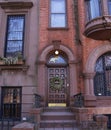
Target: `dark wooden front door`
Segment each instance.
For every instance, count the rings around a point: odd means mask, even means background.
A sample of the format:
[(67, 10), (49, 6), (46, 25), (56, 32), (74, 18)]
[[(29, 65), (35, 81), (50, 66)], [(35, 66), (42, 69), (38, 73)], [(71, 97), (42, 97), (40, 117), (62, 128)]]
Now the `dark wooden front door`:
[[(48, 104), (55, 104), (53, 103), (58, 104), (67, 104), (68, 93), (67, 82), (67, 73), (68, 75), (67, 71), (67, 67), (49, 67), (48, 70)], [(56, 84), (59, 84), (57, 87)]]

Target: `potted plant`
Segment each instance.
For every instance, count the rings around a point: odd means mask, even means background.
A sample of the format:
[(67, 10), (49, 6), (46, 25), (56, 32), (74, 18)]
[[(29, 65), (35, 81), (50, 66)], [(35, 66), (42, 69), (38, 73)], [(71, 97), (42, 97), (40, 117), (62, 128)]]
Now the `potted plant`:
[(4, 64), (3, 57), (0, 56), (0, 65), (3, 65)]
[(24, 63), (23, 54), (20, 52), (18, 52), (17, 55), (18, 60), (18, 64), (23, 64)]

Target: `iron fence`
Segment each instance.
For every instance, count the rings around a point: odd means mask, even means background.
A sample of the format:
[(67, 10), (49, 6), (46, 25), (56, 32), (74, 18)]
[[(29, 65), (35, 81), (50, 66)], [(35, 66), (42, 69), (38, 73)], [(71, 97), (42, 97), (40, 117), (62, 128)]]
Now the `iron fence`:
[(8, 119), (1, 119), (0, 122), (0, 130), (12, 130), (12, 127), (19, 123), (20, 122)]
[(84, 98), (82, 94), (83, 93), (79, 93), (75, 95), (74, 96), (74, 106), (77, 107), (83, 107), (84, 105)]
[(57, 129), (62, 130), (110, 130), (106, 128), (105, 129), (103, 123), (100, 124), (102, 125), (98, 125), (95, 121), (82, 121), (82, 122), (78, 124), (79, 123), (70, 124), (69, 128), (67, 125), (66, 127), (66, 123), (65, 125), (63, 121), (63, 124), (59, 125), (59, 127), (57, 127), (57, 126), (54, 122), (53, 125), (54, 123), (53, 127), (49, 128), (47, 128), (47, 125), (44, 125), (44, 127), (38, 129), (41, 130), (59, 130)]

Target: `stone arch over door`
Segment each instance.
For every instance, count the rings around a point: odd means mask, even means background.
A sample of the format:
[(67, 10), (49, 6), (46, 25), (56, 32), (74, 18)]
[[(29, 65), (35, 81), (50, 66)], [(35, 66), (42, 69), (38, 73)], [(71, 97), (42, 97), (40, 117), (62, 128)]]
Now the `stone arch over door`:
[[(46, 78), (47, 76), (46, 71), (47, 73), (46, 69), (47, 71), (47, 65), (46, 67), (47, 60), (46, 62), (48, 54), (52, 51), (55, 50), (55, 46), (54, 45), (50, 45), (46, 47), (42, 52), (39, 57), (38, 66), (38, 85), (37, 90), (38, 94), (40, 94), (43, 98), (43, 105), (46, 106), (47, 99), (46, 98), (46, 90), (47, 78)], [(70, 85), (70, 97), (69, 101), (70, 99), (69, 103), (71, 106), (71, 97), (75, 94), (77, 93), (77, 81), (76, 66), (76, 58), (72, 52), (69, 48), (63, 45), (59, 45), (59, 50), (64, 52), (67, 55), (68, 59), (69, 71), (69, 75), (70, 79), (69, 80), (69, 84), (66, 85)]]
[(111, 51), (111, 44), (110, 43), (108, 44), (104, 44), (103, 46), (103, 44), (95, 48), (90, 54), (86, 63), (84, 71), (85, 81), (85, 95), (90, 95), (94, 96), (94, 87), (93, 80), (95, 73), (94, 69), (95, 67), (96, 62), (99, 57), (105, 53), (109, 51)]

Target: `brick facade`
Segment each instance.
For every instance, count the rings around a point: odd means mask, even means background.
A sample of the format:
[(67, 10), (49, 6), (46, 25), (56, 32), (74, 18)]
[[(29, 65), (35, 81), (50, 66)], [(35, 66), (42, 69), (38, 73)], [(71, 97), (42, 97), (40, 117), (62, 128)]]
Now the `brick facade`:
[[(96, 40), (89, 38), (87, 38), (84, 34), (86, 22), (85, 4), (84, 0), (66, 0), (66, 16), (67, 26), (63, 28), (55, 28), (50, 27), (50, 0), (29, 0), (28, 2), (24, 0), (22, 1), (11, 0), (7, 1), (0, 0), (0, 56), (4, 56), (5, 40), (6, 35), (7, 15), (14, 15), (25, 14), (25, 25), (24, 48), (24, 52), (25, 64), (21, 66), (13, 66), (13, 67), (5, 65), (0, 66), (0, 92), (2, 87), (11, 86), (15, 87), (20, 85), (22, 88), (22, 104), (21, 113), (22, 113), (21, 117), (28, 116), (29, 111), (33, 108), (34, 100), (34, 93), (38, 93), (42, 97), (42, 101), (41, 106), (45, 107), (48, 106), (48, 68), (50, 68), (47, 63), (49, 59), (48, 58), (53, 55), (55, 50), (59, 50), (59, 51), (67, 60), (67, 68), (68, 72), (66, 76), (68, 82), (66, 83), (68, 95), (67, 102), (66, 106), (74, 106), (74, 101), (73, 96), (81, 92), (84, 96), (84, 105), (89, 111), (90, 107), (95, 111), (91, 111), (91, 114), (105, 114), (109, 114), (105, 108), (107, 106), (111, 108), (110, 97), (103, 97), (105, 96), (99, 97), (95, 96), (94, 91), (94, 82), (93, 82), (95, 74), (95, 64), (98, 58), (105, 53), (110, 51), (111, 47), (110, 40)], [(100, 113), (96, 110), (101, 106)], [(104, 111), (102, 111), (102, 107), (104, 107)], [(20, 2), (18, 7), (17, 2)], [(21, 2), (25, 2), (24, 4)]]

